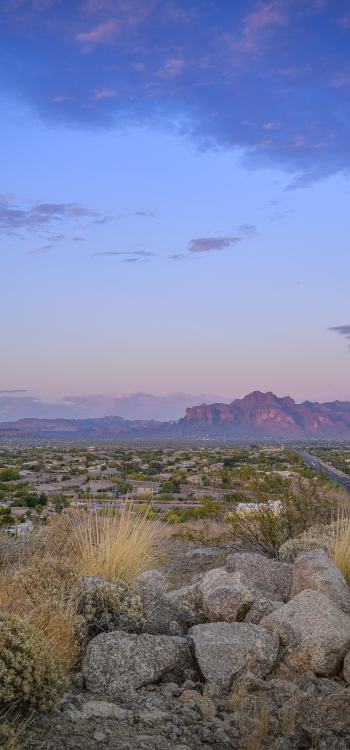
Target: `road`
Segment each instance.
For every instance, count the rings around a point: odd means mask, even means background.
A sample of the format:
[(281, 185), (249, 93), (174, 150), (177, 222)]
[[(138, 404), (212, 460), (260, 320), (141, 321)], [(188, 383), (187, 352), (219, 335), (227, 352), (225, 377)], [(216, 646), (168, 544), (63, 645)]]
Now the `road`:
[(300, 451), (300, 455), (303, 459), (305, 463), (315, 469), (316, 471), (321, 472), (321, 471), (325, 474), (331, 479), (339, 484), (343, 487), (350, 493), (350, 476), (332, 466), (321, 459), (317, 457), (307, 453), (303, 451)]

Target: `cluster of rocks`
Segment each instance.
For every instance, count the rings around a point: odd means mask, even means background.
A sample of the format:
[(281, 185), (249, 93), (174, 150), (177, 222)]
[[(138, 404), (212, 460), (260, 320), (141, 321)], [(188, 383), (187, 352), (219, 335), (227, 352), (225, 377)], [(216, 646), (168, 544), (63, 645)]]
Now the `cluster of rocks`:
[(88, 643), (82, 665), (81, 682), (62, 702), (58, 709), (31, 728), (26, 745), (29, 749), (65, 750), (74, 747), (94, 750), (98, 747), (116, 747), (122, 750), (189, 750), (197, 748), (272, 748), (279, 750), (314, 747), (323, 750), (346, 750), (350, 744), (350, 591), (342, 575), (322, 549), (300, 554), (293, 565), (250, 553), (236, 553), (228, 556), (223, 566), (196, 575), (188, 585), (167, 592), (166, 578), (158, 571), (148, 571), (137, 578), (136, 589), (143, 603), (144, 618), (141, 633), (131, 633), (119, 629), (99, 634)]

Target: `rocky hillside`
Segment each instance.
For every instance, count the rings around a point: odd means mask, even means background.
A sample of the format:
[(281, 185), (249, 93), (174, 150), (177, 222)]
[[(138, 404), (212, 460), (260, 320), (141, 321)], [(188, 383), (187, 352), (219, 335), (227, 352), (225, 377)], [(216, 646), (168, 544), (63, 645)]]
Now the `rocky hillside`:
[(114, 748), (121, 750), (257, 750), (264, 748), (272, 750), (346, 750), (350, 746), (350, 591), (344, 578), (323, 549), (306, 551), (291, 562), (272, 560), (255, 553), (225, 553), (223, 564), (212, 568), (224, 551), (204, 548), (193, 551), (192, 557), (201, 558), (204, 570), (191, 576), (189, 558), (186, 579), (174, 589), (169, 588), (167, 571), (151, 570), (140, 575), (135, 584), (135, 592), (142, 603), (143, 619), (135, 630), (131, 622), (118, 625), (113, 606), (116, 584), (93, 578), (82, 579), (78, 601), (79, 611), (83, 614), (87, 601), (95, 614), (94, 629), (72, 687), (52, 712), (35, 717), (25, 730), (22, 746), (29, 750), (54, 750)]

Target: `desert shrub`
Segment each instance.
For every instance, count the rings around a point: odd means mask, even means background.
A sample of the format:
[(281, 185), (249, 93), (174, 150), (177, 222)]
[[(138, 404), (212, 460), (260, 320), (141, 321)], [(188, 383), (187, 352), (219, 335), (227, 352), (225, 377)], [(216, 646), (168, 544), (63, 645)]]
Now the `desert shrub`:
[(18, 733), (14, 727), (6, 720), (2, 720), (0, 715), (0, 746), (1, 750), (20, 750), (20, 747), (18, 739)]
[(177, 524), (181, 522), (181, 518), (180, 514), (173, 510), (166, 512), (165, 517), (166, 522), (169, 524)]
[[(48, 556), (41, 557), (34, 555), (27, 564), (18, 567), (11, 576), (11, 586), (18, 599), (26, 598), (31, 600), (34, 607), (40, 606), (44, 598), (48, 598), (56, 600), (61, 599), (66, 600), (70, 597), (72, 589), (77, 585), (79, 578), (78, 572), (74, 569), (71, 562), (65, 558)], [(1, 583), (0, 585), (0, 597), (1, 595)]]
[(336, 538), (336, 530), (337, 524), (334, 522), (330, 524), (312, 526), (300, 535), (289, 539), (281, 545), (278, 555), (281, 560), (288, 562), (293, 562), (299, 554), (315, 549), (324, 549), (331, 557)]
[(330, 522), (336, 509), (332, 494), (323, 487), (318, 488), (315, 482), (310, 482), (303, 480), (293, 483), (289, 480), (283, 480), (283, 487), (276, 506), (276, 496), (273, 497), (273, 502), (264, 484), (254, 486), (254, 491), (256, 502), (254, 508), (243, 514), (240, 510), (235, 509), (226, 514), (225, 523), (232, 531), (239, 545), (274, 557), (278, 555), (279, 549), (288, 540), (300, 535), (315, 524), (326, 524)]
[(71, 531), (72, 545), (72, 559), (75, 569), (84, 576), (100, 576), (110, 581), (121, 580), (129, 582), (136, 578), (140, 573), (155, 566), (159, 561), (159, 546), (162, 538), (163, 528), (161, 521), (147, 518), (144, 513), (140, 513), (130, 505), (116, 515), (107, 514), (102, 516), (89, 514), (73, 526)]
[(27, 619), (43, 637), (55, 658), (65, 671), (69, 671), (76, 660), (78, 655), (78, 646), (76, 638), (77, 622), (74, 599), (74, 593), (78, 584), (78, 574), (73, 570), (70, 562), (62, 558), (45, 557), (41, 558), (36, 555), (31, 557), (30, 562), (15, 568), (13, 573), (9, 567), (0, 578), (0, 605), (1, 609)]
[(63, 676), (60, 668), (54, 659), (41, 633), (37, 631), (32, 624), (10, 613), (0, 612), (0, 706), (14, 705), (18, 703), (21, 708), (28, 708), (40, 710), (48, 710), (54, 705), (63, 687)]
[(109, 582), (101, 578), (85, 578), (78, 594), (77, 611), (81, 617), (80, 634), (81, 641), (85, 642), (100, 632), (104, 632), (115, 629), (139, 632), (142, 628), (144, 620), (141, 598), (133, 588), (123, 581)]

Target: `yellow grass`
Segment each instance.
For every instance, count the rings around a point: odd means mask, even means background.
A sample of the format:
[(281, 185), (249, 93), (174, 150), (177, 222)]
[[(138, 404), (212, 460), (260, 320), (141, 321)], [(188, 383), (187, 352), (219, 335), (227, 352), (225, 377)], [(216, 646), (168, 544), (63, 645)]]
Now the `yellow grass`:
[(263, 700), (256, 702), (252, 717), (253, 723), (252, 731), (247, 742), (247, 750), (260, 750), (263, 740), (268, 734), (270, 721), (269, 716), (269, 709), (267, 700)]
[(119, 579), (130, 583), (142, 572), (155, 566), (159, 561), (160, 545), (163, 535), (163, 525), (161, 521), (147, 518), (145, 514), (139, 512), (130, 505), (117, 514), (89, 514), (78, 524), (72, 525), (72, 559), (77, 570), (83, 575), (100, 576), (110, 581)]
[(350, 519), (340, 517), (337, 522), (335, 532), (335, 539), (332, 551), (332, 558), (335, 564), (343, 575), (349, 586), (350, 584)]

